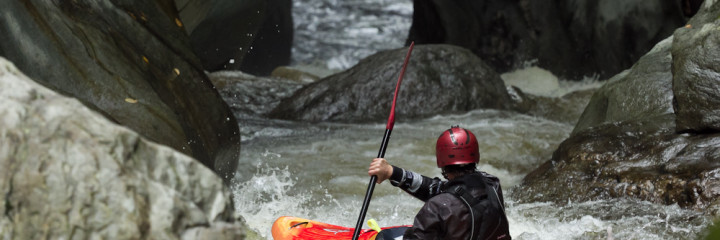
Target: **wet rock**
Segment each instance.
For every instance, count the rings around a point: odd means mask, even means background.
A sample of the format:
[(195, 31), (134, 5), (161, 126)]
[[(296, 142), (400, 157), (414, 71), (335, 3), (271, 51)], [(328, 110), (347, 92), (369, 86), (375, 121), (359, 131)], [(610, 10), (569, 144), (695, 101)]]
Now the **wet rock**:
[[(397, 102), (396, 117), (405, 119), (452, 112), (463, 112), (477, 108), (508, 109), (512, 108), (512, 103), (503, 83), (498, 74), (489, 68), (484, 62), (469, 51), (465, 49), (449, 45), (424, 45), (415, 47), (404, 77)], [(282, 101), (268, 116), (275, 118), (309, 121), (346, 121), (350, 122), (371, 121), (380, 121), (388, 118), (397, 79), (408, 48), (380, 52), (367, 58), (352, 68), (310, 84), (297, 91), (293, 96)]]
[(447, 1), (436, 0), (432, 1), (414, 1), (413, 23), (407, 42), (414, 41), (418, 44), (435, 43), (446, 43), (464, 47), (469, 49), (486, 61), (498, 72), (506, 72), (521, 65), (525, 62), (537, 60), (538, 66), (549, 70), (560, 77), (570, 79), (581, 79), (585, 76), (597, 75), (603, 79), (614, 75), (630, 66), (656, 43), (672, 34), (673, 30), (685, 24), (683, 9), (677, 1), (627, 1), (623, 0), (603, 1), (582, 0), (536, 1)]
[(706, 135), (674, 134), (672, 128), (650, 132), (636, 131), (648, 122), (637, 121), (602, 125), (597, 129), (584, 131), (565, 140), (554, 153), (552, 159), (528, 175), (520, 186), (514, 190), (513, 197), (521, 202), (544, 201), (553, 201), (559, 203), (585, 201), (601, 199), (630, 197), (662, 204), (677, 204), (682, 207), (705, 210), (709, 207), (717, 208), (715, 199), (719, 198), (720, 160), (716, 157), (720, 148), (720, 134)]
[(203, 66), (207, 71), (230, 70), (239, 70), (256, 75), (268, 76), (275, 67), (289, 64), (293, 37), (292, 4), (291, 0), (271, 0), (267, 1), (259, 0), (244, 1), (226, 0), (215, 0), (211, 11), (190, 35), (195, 53), (200, 57)]
[(686, 27), (676, 30), (674, 36), (677, 40), (673, 42), (672, 51), (672, 56), (674, 60), (672, 65), (673, 73), (673, 90), (675, 94), (675, 109), (677, 113), (677, 131), (720, 131), (720, 80), (720, 31), (720, 24), (717, 20), (718, 16), (720, 5), (715, 4), (709, 9), (698, 14)]
[(292, 67), (284, 66), (275, 68), (271, 74), (271, 78), (272, 77), (282, 78), (296, 81), (302, 83), (309, 83), (314, 82), (320, 79), (320, 77), (310, 73)]
[(0, 212), (4, 213), (0, 221), (0, 236), (11, 239), (177, 239), (189, 232), (200, 230), (210, 232), (231, 226), (238, 231), (228, 232), (233, 239), (244, 239), (245, 226), (237, 222), (229, 189), (215, 173), (190, 157), (165, 146), (150, 141), (129, 129), (110, 122), (104, 117), (86, 107), (76, 99), (63, 96), (35, 83), (4, 59), (0, 58), (0, 194)]
[[(671, 68), (672, 58), (670, 52), (673, 41), (673, 36), (660, 42), (631, 68), (620, 73), (608, 80), (602, 88), (595, 93), (585, 109), (573, 131), (575, 133), (585, 130), (591, 127), (609, 123), (651, 118), (666, 115), (673, 112), (672, 101), (673, 97)], [(659, 117), (658, 121), (663, 120), (673, 120)]]
[[(717, 28), (714, 23), (720, 14), (720, 2), (707, 2), (690, 22), (694, 26), (699, 26), (701, 30), (678, 29), (674, 36), (663, 41), (631, 68), (617, 75), (596, 92), (570, 137), (564, 141), (554, 153), (552, 159), (526, 176), (521, 185), (513, 193), (513, 198), (522, 201), (552, 201), (560, 203), (612, 198), (634, 198), (662, 204), (675, 204), (714, 215), (720, 214), (720, 183), (720, 134), (715, 131), (687, 131), (687, 121), (681, 119), (693, 116), (671, 102), (673, 98), (698, 99), (715, 102), (720, 98), (720, 93), (691, 91), (697, 88), (687, 83), (677, 84), (678, 81), (701, 83), (713, 82), (709, 76), (717, 72), (711, 67), (696, 67), (705, 61), (715, 61), (717, 43), (712, 35), (702, 30), (702, 26)], [(712, 115), (712, 109), (701, 107), (696, 112)], [(700, 122), (695, 119), (696, 126), (704, 126)], [(702, 41), (692, 37), (697, 35)]]
[(101, 113), (113, 121), (125, 125), (153, 141), (167, 145), (199, 160), (229, 180), (235, 172), (239, 150), (239, 131), (234, 117), (204, 73), (198, 59), (192, 52), (187, 35), (177, 21), (177, 13), (170, 0), (148, 1), (118, 0), (81, 1), (31, 1), (22, 3), (17, 1), (3, 2), (0, 12), (0, 54), (10, 60), (39, 83), (66, 95), (75, 97), (91, 108)]

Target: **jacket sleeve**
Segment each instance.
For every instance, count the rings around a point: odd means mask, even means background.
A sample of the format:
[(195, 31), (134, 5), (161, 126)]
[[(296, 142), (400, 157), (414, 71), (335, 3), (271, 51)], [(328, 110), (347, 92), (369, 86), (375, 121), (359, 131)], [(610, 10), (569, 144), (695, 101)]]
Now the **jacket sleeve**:
[(436, 195), (440, 193), (441, 186), (446, 183), (438, 178), (430, 178), (411, 171), (405, 170), (399, 167), (393, 166), (393, 173), (389, 180), (392, 185), (401, 188), (401, 189), (424, 202)]

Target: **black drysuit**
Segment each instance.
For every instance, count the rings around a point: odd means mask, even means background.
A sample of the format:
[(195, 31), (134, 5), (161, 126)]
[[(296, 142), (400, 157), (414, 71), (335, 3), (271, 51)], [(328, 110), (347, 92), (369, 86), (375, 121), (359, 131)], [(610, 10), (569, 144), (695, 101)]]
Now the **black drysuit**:
[[(504, 202), (502, 192), (498, 178), (487, 173), (480, 171), (458, 177), (450, 181), (443, 181), (438, 178), (431, 178), (394, 166), (393, 174), (390, 179), (391, 184), (404, 190), (425, 203), (414, 219), (413, 226), (405, 232), (403, 239), (421, 239), (425, 240), (440, 239), (474, 240), (478, 239), (507, 240), (511, 239), (508, 228), (508, 223), (504, 211)], [(468, 207), (472, 206), (473, 211)]]

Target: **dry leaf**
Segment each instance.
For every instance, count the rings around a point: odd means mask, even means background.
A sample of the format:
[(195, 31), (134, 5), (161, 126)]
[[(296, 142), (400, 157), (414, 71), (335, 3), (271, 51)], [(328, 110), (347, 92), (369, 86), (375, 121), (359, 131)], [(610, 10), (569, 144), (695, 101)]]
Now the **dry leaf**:
[(175, 22), (178, 27), (182, 27), (183, 25), (180, 19), (176, 18), (175, 17)]
[(174, 70), (175, 74), (179, 76), (180, 74), (180, 70), (176, 68), (174, 68)]

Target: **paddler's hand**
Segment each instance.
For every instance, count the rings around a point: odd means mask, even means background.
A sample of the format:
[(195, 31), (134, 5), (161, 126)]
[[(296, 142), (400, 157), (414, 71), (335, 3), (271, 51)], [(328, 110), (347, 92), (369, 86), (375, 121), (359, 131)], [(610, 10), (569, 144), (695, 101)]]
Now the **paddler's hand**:
[(388, 179), (392, 176), (393, 171), (393, 167), (383, 158), (377, 158), (373, 159), (369, 167), (369, 169), (368, 174), (371, 176), (376, 175), (378, 180), (375, 182), (379, 184)]

